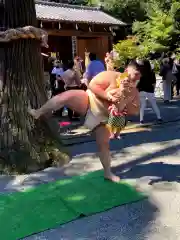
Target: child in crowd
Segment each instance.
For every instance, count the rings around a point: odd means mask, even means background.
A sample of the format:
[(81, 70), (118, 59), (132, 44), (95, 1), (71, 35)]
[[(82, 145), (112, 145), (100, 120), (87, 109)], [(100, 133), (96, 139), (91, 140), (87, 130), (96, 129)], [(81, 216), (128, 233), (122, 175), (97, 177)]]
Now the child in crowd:
[(106, 69), (108, 71), (114, 71), (113, 55), (113, 54), (108, 52), (107, 51), (105, 59)]

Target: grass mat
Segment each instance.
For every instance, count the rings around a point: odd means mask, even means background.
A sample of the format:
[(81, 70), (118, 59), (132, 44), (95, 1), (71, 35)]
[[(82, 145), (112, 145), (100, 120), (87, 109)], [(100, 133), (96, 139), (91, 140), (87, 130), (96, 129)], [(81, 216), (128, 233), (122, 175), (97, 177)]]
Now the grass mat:
[(41, 185), (38, 187), (29, 189), (23, 192), (18, 192), (6, 195), (0, 195), (0, 235), (2, 240), (16, 240), (48, 229), (57, 227), (58, 225), (63, 224), (76, 219), (81, 216), (87, 216), (95, 213), (104, 211), (113, 207), (143, 199), (144, 195), (138, 192), (132, 187), (122, 182), (118, 183), (113, 183), (104, 180), (102, 171), (97, 171), (82, 176), (74, 177), (70, 179), (65, 179), (50, 183)]

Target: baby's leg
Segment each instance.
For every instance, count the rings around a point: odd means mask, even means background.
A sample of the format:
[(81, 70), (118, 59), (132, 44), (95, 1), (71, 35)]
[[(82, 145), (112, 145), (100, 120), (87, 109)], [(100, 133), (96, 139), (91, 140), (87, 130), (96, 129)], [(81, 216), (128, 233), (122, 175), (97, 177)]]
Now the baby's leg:
[(123, 129), (125, 128), (126, 122), (126, 118), (123, 116), (121, 116), (117, 118), (117, 124), (118, 122), (115, 135), (116, 140), (117, 139), (121, 139), (121, 138), (120, 134)]
[(111, 136), (108, 138), (113, 139), (115, 138), (115, 130), (113, 126), (111, 126), (110, 135)]
[(108, 138), (113, 139), (115, 138), (115, 136), (113, 132), (110, 132), (110, 137)]
[(121, 139), (120, 132), (122, 131), (118, 131), (114, 134), (116, 139)]
[(35, 119), (37, 119), (46, 114), (53, 111), (60, 109), (65, 106), (82, 115), (85, 115), (87, 111), (89, 102), (88, 99), (88, 95), (85, 91), (81, 90), (70, 90), (68, 91), (67, 91), (55, 96), (46, 102), (41, 108), (36, 110), (34, 109), (30, 109), (29, 112)]

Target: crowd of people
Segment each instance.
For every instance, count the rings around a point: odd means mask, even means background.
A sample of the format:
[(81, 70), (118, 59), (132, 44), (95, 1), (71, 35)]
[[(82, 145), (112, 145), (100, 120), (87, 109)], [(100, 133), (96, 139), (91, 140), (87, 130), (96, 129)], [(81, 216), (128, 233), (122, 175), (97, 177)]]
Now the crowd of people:
[[(180, 62), (176, 57), (176, 56), (172, 54), (173, 53), (165, 55), (159, 59), (160, 65), (160, 69), (159, 74), (162, 78), (163, 92), (164, 102), (165, 104), (169, 104), (173, 98), (174, 96), (178, 97), (180, 92)], [(154, 65), (148, 60), (146, 58), (143, 62), (144, 66), (144, 71), (137, 85), (138, 91), (139, 89), (140, 101), (140, 123), (143, 124), (144, 122), (144, 113), (146, 106), (146, 104), (147, 100), (148, 100), (152, 107), (156, 115), (157, 119), (158, 122), (162, 122), (161, 114), (155, 98), (156, 76), (154, 69)], [(137, 60), (140, 65), (141, 61)]]
[[(85, 68), (85, 64), (82, 59), (78, 56), (74, 57), (74, 61), (69, 61), (65, 66), (57, 59), (53, 61), (53, 64), (50, 70), (50, 81), (52, 97), (65, 91), (78, 89), (87, 90), (89, 84), (94, 77), (101, 72), (106, 71), (121, 71), (116, 69), (115, 70), (114, 61), (115, 53), (112, 51), (105, 54), (104, 64), (102, 61), (98, 60), (96, 54), (92, 53), (89, 54), (89, 60), (87, 65)], [(153, 64), (148, 60), (143, 60), (136, 59), (139, 64), (144, 66), (144, 72), (139, 80), (137, 84), (137, 89), (139, 90), (140, 100), (140, 123), (143, 124), (144, 122), (144, 115), (146, 107), (147, 101), (150, 103), (155, 113), (157, 118), (157, 122), (162, 122), (161, 114), (155, 98), (156, 76)], [(169, 55), (162, 57), (159, 75), (162, 76), (163, 81), (164, 101), (165, 103), (169, 103), (174, 96), (179, 96), (180, 90), (180, 63), (178, 59)], [(68, 108), (68, 116), (70, 120), (79, 120), (79, 115), (75, 112)], [(63, 108), (53, 113), (60, 117), (63, 115)], [(111, 109), (111, 113), (116, 114), (113, 107), (109, 109)], [(124, 121), (121, 115), (121, 121), (125, 122)]]
[(162, 61), (160, 71), (160, 76), (162, 76), (163, 82), (164, 100), (165, 103), (169, 103), (175, 96), (179, 96), (180, 90), (180, 63), (179, 59), (176, 58), (176, 55), (169, 54), (169, 57), (168, 55), (163, 58)]
[[(85, 69), (85, 67), (83, 61), (80, 57), (76, 56), (73, 61), (68, 61), (65, 65), (60, 62), (60, 61), (56, 59), (52, 61), (49, 72), (50, 76), (51, 97), (55, 96), (61, 93), (66, 91), (79, 89), (86, 90), (89, 83), (93, 78), (95, 76), (99, 73), (106, 70), (105, 69), (104, 63), (97, 59), (96, 54), (90, 52), (89, 57), (89, 63)], [(74, 120), (79, 120), (79, 115), (75, 112), (68, 108), (67, 107), (68, 112), (68, 116), (71, 121)], [(57, 111), (53, 113), (57, 115), (60, 117), (62, 116), (64, 108), (62, 108)]]
[[(101, 72), (106, 71), (111, 71), (120, 72), (114, 65), (114, 58), (116, 57), (113, 51), (106, 53), (104, 64), (102, 61), (98, 60), (96, 54), (92, 53), (89, 54), (89, 59), (88, 63), (86, 67), (83, 61), (80, 57), (76, 56), (73, 61), (69, 61), (64, 67), (58, 60), (54, 60), (52, 68), (50, 74), (50, 78), (52, 97), (57, 95), (63, 92), (71, 90), (76, 90), (81, 89), (85, 91), (87, 90), (89, 84), (93, 78)], [(155, 95), (156, 79), (156, 75), (154, 71), (154, 67), (152, 63), (147, 59), (143, 60), (136, 59), (137, 63), (142, 67), (143, 71), (139, 80), (136, 86), (139, 92), (140, 102), (140, 124), (144, 124), (144, 118), (147, 101), (151, 104), (152, 108), (156, 115), (157, 120), (158, 124), (162, 122), (162, 119), (159, 107), (158, 107)], [(163, 80), (164, 100), (165, 103), (169, 103), (174, 95), (179, 95), (180, 85), (180, 65), (179, 61), (174, 57), (167, 57), (162, 58), (160, 69), (160, 74)], [(126, 123), (126, 109), (116, 109), (116, 107), (110, 104), (109, 109), (109, 114), (110, 112), (108, 123), (107, 125), (111, 133), (110, 138), (120, 138), (120, 134), (121, 130), (125, 127)], [(79, 114), (73, 111), (69, 108), (67, 108), (68, 116), (70, 120), (79, 120)], [(56, 111), (53, 113), (61, 117), (63, 113), (64, 107)], [(123, 74), (127, 73), (125, 69)], [(123, 86), (121, 83), (121, 89)]]

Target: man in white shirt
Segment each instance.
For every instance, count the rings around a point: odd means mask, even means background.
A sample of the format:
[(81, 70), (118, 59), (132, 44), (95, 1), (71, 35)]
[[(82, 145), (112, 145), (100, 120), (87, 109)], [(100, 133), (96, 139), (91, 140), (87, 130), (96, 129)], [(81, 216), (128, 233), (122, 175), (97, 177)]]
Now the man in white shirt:
[[(63, 79), (62, 80), (62, 76), (64, 72), (64, 71), (59, 60), (56, 60), (54, 63), (54, 67), (51, 73), (52, 79), (51, 85), (52, 91), (52, 96), (58, 95), (59, 94), (65, 91), (64, 84), (65, 86)], [(62, 116), (63, 108), (59, 109), (58, 111), (54, 112), (54, 114), (60, 117)]]

